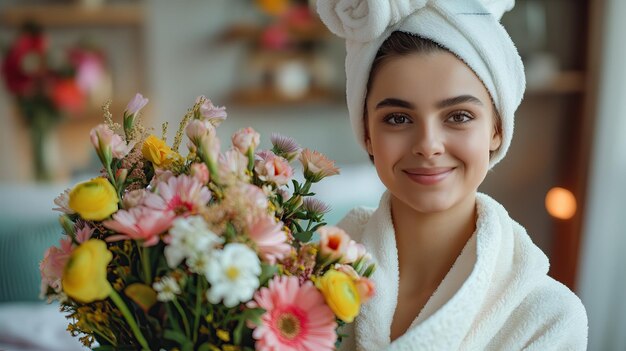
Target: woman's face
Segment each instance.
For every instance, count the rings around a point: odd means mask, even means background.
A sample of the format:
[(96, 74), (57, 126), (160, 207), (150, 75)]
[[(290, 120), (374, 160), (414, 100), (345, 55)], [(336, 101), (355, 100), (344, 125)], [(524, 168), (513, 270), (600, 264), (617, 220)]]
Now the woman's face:
[(500, 146), (501, 138), (495, 131), (493, 120), (494, 112), (489, 93), (470, 68), (450, 52), (441, 52), (395, 57), (383, 62), (373, 77), (367, 99), (367, 130), (366, 143), (369, 153), (373, 156), (378, 175), (392, 195), (418, 212), (429, 213), (447, 210), (475, 195), (489, 168), (489, 154)]

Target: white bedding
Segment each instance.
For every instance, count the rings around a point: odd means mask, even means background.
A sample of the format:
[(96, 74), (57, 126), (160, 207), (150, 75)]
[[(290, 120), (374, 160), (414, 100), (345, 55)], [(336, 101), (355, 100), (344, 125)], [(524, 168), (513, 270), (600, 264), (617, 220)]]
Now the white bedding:
[(9, 351), (69, 351), (88, 350), (76, 339), (72, 337), (66, 330), (68, 321), (59, 310), (58, 304), (54, 303), (49, 305), (42, 302), (15, 302), (0, 304), (0, 350)]

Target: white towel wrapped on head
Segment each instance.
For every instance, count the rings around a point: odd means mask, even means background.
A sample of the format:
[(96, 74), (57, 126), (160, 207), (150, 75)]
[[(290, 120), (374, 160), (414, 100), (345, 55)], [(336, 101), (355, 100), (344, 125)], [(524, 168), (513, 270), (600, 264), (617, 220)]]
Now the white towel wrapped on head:
[(486, 87), (502, 120), (502, 145), (492, 156), (490, 162), (491, 168), (504, 157), (510, 144), (514, 126), (514, 114), (522, 99), (525, 87), (525, 79), (522, 62), (512, 41), (499, 21), (504, 12), (513, 8), (514, 0), (321, 0), (317, 2), (320, 17), (333, 33), (346, 39), (347, 104), (353, 129), (360, 144), (365, 148), (363, 118), (366, 89), (373, 60), (383, 42), (395, 31), (405, 32), (434, 41), (457, 56), (471, 68)]

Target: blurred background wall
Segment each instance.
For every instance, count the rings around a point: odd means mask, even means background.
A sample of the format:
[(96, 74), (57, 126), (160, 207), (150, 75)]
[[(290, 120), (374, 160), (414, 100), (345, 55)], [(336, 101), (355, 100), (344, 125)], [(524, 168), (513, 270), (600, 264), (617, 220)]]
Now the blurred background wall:
[[(100, 104), (110, 97), (115, 120), (119, 120), (126, 103), (138, 91), (151, 99), (143, 118), (159, 132), (161, 123), (168, 122), (171, 141), (181, 118), (198, 95), (205, 95), (218, 105), (226, 105), (229, 116), (219, 129), (224, 148), (229, 143), (228, 136), (240, 127), (253, 126), (264, 138), (261, 146), (267, 148), (272, 131), (295, 137), (302, 145), (321, 151), (337, 161), (344, 173), (320, 184), (315, 190), (334, 207), (327, 219), (333, 224), (354, 205), (375, 206), (383, 189), (364, 152), (356, 144), (349, 125), (344, 97), (345, 83), (343, 42), (329, 34), (306, 7), (315, 1), (292, 1), (304, 5), (281, 17), (262, 11), (253, 0), (119, 1), (102, 0), (28, 1), (4, 0), (0, 5), (0, 45), (6, 52), (15, 41), (25, 20), (31, 19), (40, 24), (49, 40), (49, 49), (58, 56), (79, 44), (83, 52), (98, 53), (102, 69), (94, 89), (82, 97), (87, 103), (58, 120), (51, 129), (44, 148), (50, 174), (46, 181), (36, 180), (29, 126), (15, 102), (14, 93), (4, 85), (0, 87), (0, 193), (5, 200), (0, 205), (1, 247), (7, 255), (1, 256), (0, 301), (36, 300), (38, 281), (36, 263), (45, 248), (58, 239), (52, 201), (63, 189), (98, 172), (98, 161), (87, 136), (90, 129), (101, 121)], [(618, 332), (626, 327), (625, 282), (618, 267), (625, 268), (623, 206), (624, 188), (619, 182), (626, 174), (624, 104), (624, 26), (619, 19), (626, 14), (624, 0), (517, 0), (515, 8), (501, 19), (525, 62), (528, 86), (525, 98), (516, 115), (516, 132), (508, 155), (488, 176), (480, 190), (492, 195), (508, 209), (512, 217), (526, 227), (534, 242), (549, 255), (552, 265), (550, 274), (579, 293), (588, 309), (590, 320), (590, 350), (626, 350), (626, 341)]]

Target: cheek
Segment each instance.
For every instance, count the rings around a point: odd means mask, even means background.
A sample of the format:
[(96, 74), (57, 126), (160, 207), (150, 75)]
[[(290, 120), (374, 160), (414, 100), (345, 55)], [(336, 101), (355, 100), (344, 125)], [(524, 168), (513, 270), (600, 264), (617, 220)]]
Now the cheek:
[(476, 131), (467, 133), (461, 138), (456, 138), (450, 146), (451, 148), (451, 152), (464, 163), (467, 169), (481, 173), (484, 168), (485, 171), (488, 169), (489, 161), (490, 141), (491, 141), (489, 133), (485, 131)]
[(397, 162), (407, 150), (407, 141), (405, 137), (398, 133), (382, 133), (374, 131), (371, 135), (371, 150), (374, 157), (375, 163), (388, 164)]

